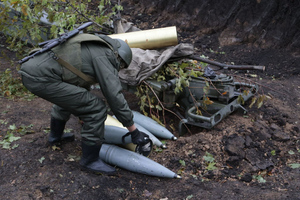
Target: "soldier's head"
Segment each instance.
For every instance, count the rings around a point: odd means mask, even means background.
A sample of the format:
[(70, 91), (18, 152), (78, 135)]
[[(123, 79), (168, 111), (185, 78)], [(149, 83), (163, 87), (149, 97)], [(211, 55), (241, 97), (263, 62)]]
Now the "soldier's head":
[(117, 39), (117, 40), (120, 44), (119, 48), (118, 49), (118, 53), (120, 57), (123, 62), (121, 62), (120, 69), (125, 68), (127, 68), (130, 64), (132, 60), (132, 53), (131, 49), (128, 44), (124, 41), (120, 39)]

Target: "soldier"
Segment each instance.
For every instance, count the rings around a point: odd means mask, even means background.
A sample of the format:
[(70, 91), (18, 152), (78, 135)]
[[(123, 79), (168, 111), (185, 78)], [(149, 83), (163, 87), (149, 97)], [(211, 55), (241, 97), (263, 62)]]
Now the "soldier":
[(135, 126), (133, 120), (133, 115), (121, 91), (122, 89), (118, 75), (118, 71), (129, 66), (132, 58), (132, 53), (130, 48), (124, 41), (117, 39), (112, 39), (107, 36), (98, 36), (90, 34), (78, 34), (65, 42), (48, 51), (34, 57), (21, 65), (20, 73), (22, 77), (22, 82), (27, 89), (34, 94), (54, 104), (51, 113), (50, 133), (48, 139), (49, 143), (54, 144), (64, 139), (69, 140), (74, 140), (74, 135), (70, 133), (64, 133), (65, 124), (69, 120), (71, 113), (83, 121), (81, 133), (82, 155), (80, 162), (82, 168), (93, 172), (97, 172), (109, 174), (114, 174), (115, 168), (102, 161), (99, 157), (99, 153), (101, 146), (104, 141), (104, 124), (107, 114), (107, 110), (105, 102), (89, 92), (90, 85), (96, 82), (99, 83), (101, 90), (107, 101), (112, 111), (117, 118), (128, 130), (134, 144), (140, 145), (147, 144), (150, 140), (148, 135), (138, 130)]

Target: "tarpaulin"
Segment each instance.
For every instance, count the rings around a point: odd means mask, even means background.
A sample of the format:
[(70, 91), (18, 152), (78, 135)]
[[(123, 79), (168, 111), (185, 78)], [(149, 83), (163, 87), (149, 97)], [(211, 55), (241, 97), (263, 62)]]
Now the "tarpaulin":
[[(146, 50), (138, 48), (132, 48), (133, 59), (129, 67), (125, 69), (120, 70), (119, 75), (121, 82), (132, 86), (136, 86), (144, 80), (151, 76), (156, 72), (171, 58), (188, 56), (194, 54), (194, 45), (187, 43), (182, 43), (175, 46), (171, 46), (160, 49), (150, 50)], [(119, 31), (119, 33), (123, 31), (127, 32), (136, 31), (140, 30), (136, 28), (130, 23), (122, 20), (122, 23), (118, 22), (113, 24), (118, 27), (114, 29)], [(124, 27), (119, 27), (122, 25)]]

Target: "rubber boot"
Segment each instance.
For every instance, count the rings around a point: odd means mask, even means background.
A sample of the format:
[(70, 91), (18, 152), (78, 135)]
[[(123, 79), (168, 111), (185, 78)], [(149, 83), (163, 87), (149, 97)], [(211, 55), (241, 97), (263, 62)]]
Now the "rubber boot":
[(50, 133), (48, 139), (48, 141), (51, 145), (56, 144), (62, 141), (71, 142), (69, 141), (74, 141), (75, 137), (74, 134), (70, 133), (64, 133), (64, 129), (65, 127), (66, 121), (56, 119), (52, 117), (51, 116), (50, 129)]
[(115, 174), (116, 171), (115, 168), (107, 164), (100, 159), (99, 154), (101, 148), (101, 144), (97, 144), (90, 146), (82, 142), (82, 157), (79, 163), (84, 171), (85, 170), (92, 172), (107, 174), (107, 175), (111, 175)]

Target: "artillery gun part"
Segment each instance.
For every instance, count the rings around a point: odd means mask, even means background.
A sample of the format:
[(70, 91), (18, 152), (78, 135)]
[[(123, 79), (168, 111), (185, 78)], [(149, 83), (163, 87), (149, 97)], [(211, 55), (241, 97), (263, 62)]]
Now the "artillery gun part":
[[(252, 97), (258, 92), (258, 86), (253, 84), (249, 84), (241, 82), (232, 82), (233, 84), (228, 85), (230, 90), (230, 98), (225, 102), (215, 101), (209, 105), (204, 105), (201, 101), (196, 103), (186, 110), (186, 118), (181, 120), (179, 124), (179, 134), (182, 135), (186, 132), (185, 128), (182, 126), (185, 124), (201, 127), (208, 129), (212, 128), (230, 114), (240, 108), (246, 112), (248, 111), (241, 105), (241, 103), (238, 98), (240, 95), (244, 102), (248, 101)], [(202, 115), (198, 115), (197, 111), (200, 107)], [(244, 93), (245, 89), (249, 92)]]
[[(230, 114), (239, 108), (246, 110), (241, 104), (238, 98), (240, 95), (244, 102), (245, 102), (255, 94), (257, 93), (258, 89), (257, 85), (240, 82), (235, 82), (233, 77), (224, 74), (220, 74), (213, 78), (197, 77), (192, 77), (189, 83), (189, 87), (185, 87), (180, 94), (175, 94), (174, 90), (176, 83), (176, 78), (166, 81), (146, 80), (148, 84), (152, 87), (158, 97), (168, 109), (174, 107), (177, 104), (183, 108), (185, 113), (179, 124), (179, 134), (182, 135), (186, 132), (184, 124), (189, 125), (196, 126), (208, 129), (212, 128)], [(204, 96), (213, 102), (212, 104), (208, 105), (204, 103)], [(200, 110), (202, 114), (198, 114), (197, 110)], [(244, 93), (245, 90), (249, 91)]]

